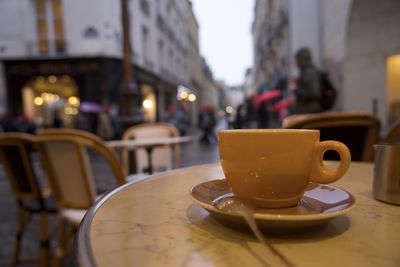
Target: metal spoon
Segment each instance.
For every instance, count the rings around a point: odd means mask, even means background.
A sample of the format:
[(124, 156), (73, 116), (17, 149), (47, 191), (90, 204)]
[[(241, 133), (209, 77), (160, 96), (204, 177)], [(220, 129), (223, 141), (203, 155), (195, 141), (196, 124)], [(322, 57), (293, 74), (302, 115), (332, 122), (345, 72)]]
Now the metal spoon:
[(291, 263), (288, 259), (271, 245), (266, 240), (264, 236), (259, 229), (255, 221), (254, 216), (254, 209), (249, 205), (238, 200), (232, 193), (228, 193), (216, 199), (212, 202), (213, 206), (218, 209), (230, 213), (235, 213), (240, 215), (244, 218), (251, 229), (253, 233), (257, 238), (268, 250), (271, 257), (275, 262), (273, 266), (280, 264), (281, 266), (294, 267), (295, 265)]

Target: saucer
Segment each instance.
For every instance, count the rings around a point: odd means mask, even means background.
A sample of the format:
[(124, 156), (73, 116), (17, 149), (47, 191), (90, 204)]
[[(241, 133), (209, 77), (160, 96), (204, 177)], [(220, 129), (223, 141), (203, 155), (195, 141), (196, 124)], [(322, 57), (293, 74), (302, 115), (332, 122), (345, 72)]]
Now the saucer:
[[(342, 215), (350, 211), (355, 206), (355, 198), (350, 193), (335, 186), (322, 184), (310, 183), (298, 205), (294, 207), (279, 209), (256, 209), (254, 212), (255, 219), (259, 227), (265, 232), (286, 233), (304, 231), (323, 225), (335, 217)], [(197, 204), (205, 209), (215, 218), (222, 223), (230, 227), (242, 229), (247, 228), (245, 220), (238, 214), (217, 209), (212, 204), (214, 200), (232, 192), (224, 178), (219, 180), (213, 180), (201, 183), (193, 187), (190, 191), (190, 198)]]

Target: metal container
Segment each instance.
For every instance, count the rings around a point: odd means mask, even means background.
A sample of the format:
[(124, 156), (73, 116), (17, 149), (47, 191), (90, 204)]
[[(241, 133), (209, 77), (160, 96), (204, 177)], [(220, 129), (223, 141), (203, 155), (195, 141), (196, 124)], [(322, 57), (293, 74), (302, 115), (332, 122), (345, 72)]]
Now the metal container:
[(377, 199), (389, 203), (393, 204), (400, 205), (400, 144), (380, 144), (374, 145), (375, 153), (375, 163), (373, 185), (373, 196)]

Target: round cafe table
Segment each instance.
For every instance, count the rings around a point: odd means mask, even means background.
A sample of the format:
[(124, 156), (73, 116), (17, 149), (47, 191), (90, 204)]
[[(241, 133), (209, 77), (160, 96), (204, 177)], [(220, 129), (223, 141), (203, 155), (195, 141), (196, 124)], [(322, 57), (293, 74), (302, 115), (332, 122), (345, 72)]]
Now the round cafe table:
[[(125, 140), (115, 140), (106, 142), (107, 146), (111, 148), (124, 148), (130, 150), (138, 149), (143, 147), (147, 153), (148, 166), (146, 172), (153, 175), (153, 169), (152, 154), (155, 148), (171, 146), (177, 144), (192, 142), (192, 138), (189, 136), (180, 136), (178, 137), (170, 137), (148, 138), (141, 139)], [(129, 169), (126, 166), (125, 169)]]
[[(261, 256), (264, 248), (250, 232), (237, 230), (222, 224), (190, 199), (189, 192), (192, 187), (208, 180), (224, 178), (220, 164), (211, 164), (175, 170), (152, 176), (144, 180), (124, 185), (106, 195), (89, 210), (79, 230), (77, 245), (77, 255), (80, 266), (88, 267), (156, 266), (266, 266)], [(373, 198), (371, 189), (373, 172), (373, 165), (369, 163), (352, 163), (349, 170), (344, 177), (333, 185), (351, 193), (356, 198), (356, 205), (350, 212), (332, 219), (323, 227), (308, 232), (286, 235), (265, 235), (270, 243), (297, 266), (400, 266), (400, 255), (398, 246), (400, 242), (400, 207), (378, 201)]]

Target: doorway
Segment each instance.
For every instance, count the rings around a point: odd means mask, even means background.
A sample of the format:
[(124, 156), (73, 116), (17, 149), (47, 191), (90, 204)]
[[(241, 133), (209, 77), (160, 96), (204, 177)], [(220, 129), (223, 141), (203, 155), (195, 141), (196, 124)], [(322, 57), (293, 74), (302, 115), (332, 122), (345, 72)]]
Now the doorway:
[(31, 79), (26, 83), (22, 90), (23, 113), (37, 125), (40, 127), (57, 127), (56, 123), (68, 127), (72, 127), (77, 116), (80, 102), (77, 95), (78, 89), (76, 84), (72, 77), (65, 75), (59, 76), (52, 75), (48, 76), (38, 76)]

